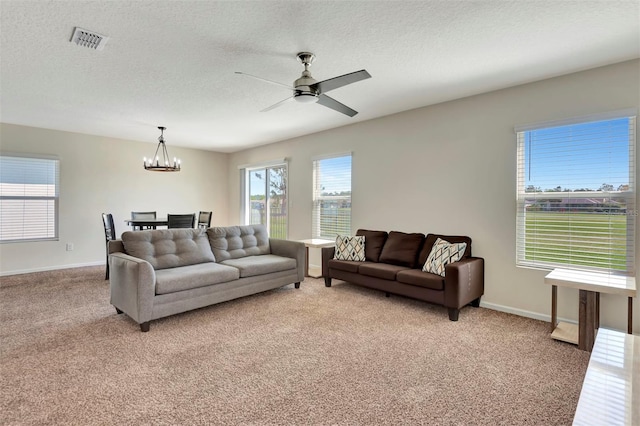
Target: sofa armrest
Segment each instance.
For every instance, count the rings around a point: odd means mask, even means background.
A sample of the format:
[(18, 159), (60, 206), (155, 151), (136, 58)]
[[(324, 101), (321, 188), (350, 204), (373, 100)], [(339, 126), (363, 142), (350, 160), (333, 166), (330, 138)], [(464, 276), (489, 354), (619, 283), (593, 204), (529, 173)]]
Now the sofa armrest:
[(120, 252), (116, 252), (109, 255), (111, 304), (126, 314), (140, 324), (151, 320), (153, 312), (153, 299), (155, 295), (156, 276), (152, 265), (146, 261)]
[(296, 266), (298, 277), (298, 282), (303, 282), (305, 275), (305, 261), (306, 255), (304, 243), (298, 241), (278, 239), (270, 238), (269, 240), (272, 254), (285, 257), (296, 259)]
[(108, 254), (119, 252), (125, 253), (124, 246), (122, 240), (118, 239), (109, 241), (108, 242), (107, 246)]
[(335, 246), (330, 246), (332, 247), (323, 247), (321, 252), (322, 260), (322, 273), (323, 277), (327, 278), (331, 278), (329, 276), (329, 272), (328, 261), (334, 258), (335, 252)]
[(458, 309), (474, 301), (478, 300), (484, 294), (484, 258), (470, 257), (459, 261), (446, 265), (445, 270), (444, 303), (444, 307)]

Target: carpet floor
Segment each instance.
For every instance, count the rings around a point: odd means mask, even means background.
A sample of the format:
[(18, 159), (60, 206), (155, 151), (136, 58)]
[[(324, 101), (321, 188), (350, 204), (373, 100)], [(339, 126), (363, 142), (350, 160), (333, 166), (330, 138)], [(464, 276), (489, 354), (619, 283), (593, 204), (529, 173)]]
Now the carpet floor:
[(42, 424), (87, 425), (135, 424), (188, 425), (571, 425), (590, 354), (549, 338), (548, 323), (481, 308), (464, 307), (457, 322), (448, 321), (446, 308), (372, 290), (337, 281), (328, 289), (320, 279), (306, 279), (298, 290), (293, 285), (151, 322), (151, 332), (143, 333), (127, 315), (118, 315), (109, 303), (109, 285), (100, 266), (2, 277), (0, 284), (0, 423), (4, 425)]

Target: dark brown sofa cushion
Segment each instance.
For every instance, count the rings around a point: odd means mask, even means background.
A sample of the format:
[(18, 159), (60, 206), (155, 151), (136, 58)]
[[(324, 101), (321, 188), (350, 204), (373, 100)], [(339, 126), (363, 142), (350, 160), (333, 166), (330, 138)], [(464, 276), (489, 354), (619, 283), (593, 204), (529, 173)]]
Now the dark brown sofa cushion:
[(446, 241), (450, 243), (463, 243), (463, 242), (467, 244), (465, 251), (462, 258), (466, 258), (471, 256), (471, 245), (472, 239), (466, 236), (451, 236), (435, 234), (428, 234), (425, 240), (422, 248), (419, 255), (418, 260), (418, 265), (421, 269), (428, 257), (431, 251), (433, 246), (438, 238)]
[(389, 280), (395, 280), (397, 275), (400, 271), (409, 270), (407, 267), (382, 263), (369, 263), (362, 263), (357, 271), (361, 275), (369, 276)]
[(416, 262), (425, 237), (419, 233), (407, 233), (391, 231), (388, 236), (387, 240), (384, 245), (378, 262), (409, 267), (412, 268), (416, 267)]
[(329, 268), (334, 269), (340, 270), (348, 272), (357, 273), (360, 265), (364, 264), (364, 262), (352, 261), (346, 261), (342, 260), (330, 259), (328, 263)]
[(366, 261), (378, 262), (383, 247), (387, 239), (388, 235), (387, 231), (376, 231), (370, 230), (360, 229), (356, 232), (356, 236), (365, 236), (365, 255)]
[(399, 282), (416, 286), (437, 290), (444, 290), (444, 278), (438, 275), (426, 272), (416, 269), (409, 269), (397, 272), (396, 280)]

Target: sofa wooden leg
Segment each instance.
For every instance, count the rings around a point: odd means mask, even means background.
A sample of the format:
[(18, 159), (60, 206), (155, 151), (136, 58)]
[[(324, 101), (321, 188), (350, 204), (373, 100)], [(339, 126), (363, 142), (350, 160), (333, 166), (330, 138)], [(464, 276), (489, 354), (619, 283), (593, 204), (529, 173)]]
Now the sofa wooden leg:
[(470, 303), (472, 307), (476, 307), (476, 308), (480, 306), (480, 297), (476, 299), (475, 299)]
[(327, 287), (331, 287), (331, 277), (324, 277), (325, 285)]
[(300, 287), (300, 282), (296, 282), (294, 285), (296, 289), (299, 289)]
[(148, 332), (150, 329), (150, 321), (148, 321), (140, 324), (140, 328), (142, 332)]
[(459, 309), (452, 308), (448, 308), (448, 312), (449, 318), (451, 321), (458, 321), (459, 313)]
[(123, 311), (116, 307), (115, 307), (117, 314), (122, 314), (123, 312)]

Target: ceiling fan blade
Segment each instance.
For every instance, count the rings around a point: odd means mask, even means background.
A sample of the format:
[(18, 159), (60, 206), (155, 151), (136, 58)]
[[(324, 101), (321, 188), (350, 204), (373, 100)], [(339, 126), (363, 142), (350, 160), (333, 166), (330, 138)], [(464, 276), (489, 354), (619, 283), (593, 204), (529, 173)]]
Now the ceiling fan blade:
[(264, 112), (269, 111), (276, 108), (280, 106), (286, 102), (291, 100), (295, 97), (291, 96), (268, 107), (267, 107), (259, 112)]
[(330, 97), (326, 95), (322, 94), (318, 96), (317, 103), (342, 113), (351, 117), (355, 116), (358, 112), (352, 109)]
[(294, 88), (288, 85), (270, 80), (267, 79), (242, 72), (237, 72), (237, 71), (234, 73), (238, 74), (248, 76), (262, 81), (284, 87), (291, 90), (295, 90)]
[(319, 93), (325, 93), (331, 90), (353, 83), (366, 79), (371, 78), (371, 75), (365, 70), (358, 71), (347, 74), (318, 82), (310, 86), (311, 88), (316, 90)]

